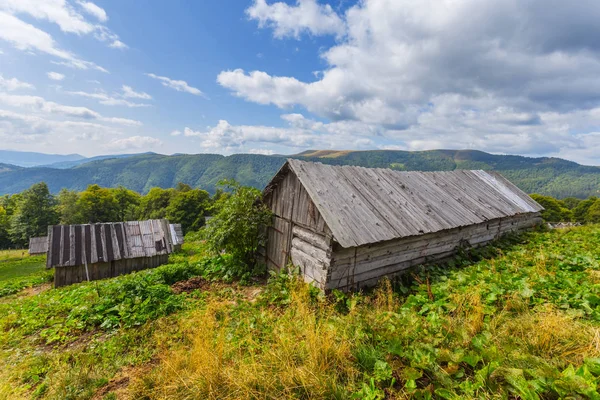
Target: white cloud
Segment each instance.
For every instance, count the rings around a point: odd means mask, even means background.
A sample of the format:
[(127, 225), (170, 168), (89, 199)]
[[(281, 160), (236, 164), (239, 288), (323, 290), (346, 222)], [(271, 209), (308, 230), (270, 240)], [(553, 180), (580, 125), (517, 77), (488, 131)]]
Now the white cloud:
[(65, 75), (57, 72), (48, 72), (47, 74), (48, 78), (57, 81), (62, 81), (65, 77)]
[(199, 140), (201, 148), (206, 151), (212, 151), (225, 154), (236, 152), (248, 152), (259, 147), (271, 147), (275, 146), (287, 152), (299, 151), (311, 148), (317, 149), (366, 148), (374, 145), (372, 140), (368, 136), (377, 135), (376, 131), (372, 128), (356, 122), (341, 122), (325, 123), (305, 118), (300, 114), (284, 114), (281, 118), (287, 121), (289, 126), (283, 127), (243, 125), (232, 125), (224, 120), (219, 121), (217, 125), (203, 130), (194, 130), (188, 127), (183, 128), (183, 136)]
[(15, 78), (5, 79), (0, 73), (0, 88), (9, 91), (13, 91), (21, 89), (35, 89), (35, 86), (29, 83), (21, 81)]
[(12, 44), (15, 48), (25, 51), (39, 51), (64, 60), (58, 64), (80, 69), (96, 69), (107, 73), (105, 69), (91, 62), (85, 61), (78, 58), (70, 52), (60, 49), (49, 34), (31, 25), (26, 23), (12, 15), (0, 10), (0, 38)]
[(132, 98), (136, 98), (148, 100), (152, 99), (152, 97), (148, 94), (144, 92), (136, 92), (136, 91), (132, 89), (132, 87), (123, 84), (122, 89), (123, 93), (123, 97)]
[(109, 47), (119, 49), (127, 49), (128, 47), (126, 44), (117, 39), (115, 40), (113, 40), (112, 43), (109, 44)]
[(170, 136), (181, 136), (182, 134), (182, 132), (178, 130), (173, 130), (170, 134)]
[(316, 0), (297, 0), (296, 5), (292, 6), (282, 2), (277, 2), (269, 5), (265, 0), (255, 0), (252, 6), (246, 10), (247, 15), (252, 19), (258, 21), (260, 27), (268, 27), (273, 28), (275, 38), (293, 37), (298, 39), (302, 33), (309, 33), (315, 35), (333, 34), (338, 35), (342, 35), (345, 29), (344, 22), (335, 12), (329, 4), (318, 4)]
[(79, 2), (80, 6), (84, 9), (85, 12), (93, 16), (99, 20), (101, 22), (105, 22), (109, 19), (108, 18), (107, 14), (104, 9), (91, 2)]
[[(23, 114), (0, 109), (0, 137), (5, 145), (9, 144), (17, 146), (22, 145), (24, 150), (31, 150), (33, 145), (38, 145), (42, 149), (48, 149), (60, 142), (60, 150), (66, 151), (65, 145), (79, 141), (96, 141), (124, 134), (117, 127), (104, 125), (96, 122), (54, 120), (31, 114)], [(79, 147), (74, 147), (69, 151), (78, 151)]]
[[(6, 13), (14, 16), (22, 14), (26, 14), (38, 20), (45, 20), (58, 25), (63, 32), (81, 35), (93, 34), (95, 38), (101, 41), (109, 42), (109, 46), (122, 49), (128, 47), (119, 40), (119, 36), (103, 25), (90, 22), (70, 3), (66, 0), (0, 0), (0, 10)], [(93, 16), (101, 22), (107, 22), (108, 16), (104, 10), (91, 2), (79, 1), (80, 9), (86, 13)]]
[(182, 80), (174, 80), (170, 78), (156, 75), (152, 73), (147, 73), (146, 75), (152, 78), (159, 80), (163, 85), (163, 86), (171, 88), (178, 91), (185, 92), (196, 95), (206, 97), (201, 90), (191, 86), (186, 82)]
[(142, 92), (141, 93), (135, 92), (130, 86), (123, 85), (122, 89), (122, 93), (115, 93), (111, 95), (103, 91), (88, 92), (82, 91), (67, 91), (66, 93), (73, 95), (95, 99), (101, 104), (112, 106), (124, 106), (132, 108), (145, 107), (150, 107), (150, 104), (142, 103), (135, 103), (127, 100), (124, 98), (132, 98), (151, 99), (152, 97), (146, 93)]
[[(466, 148), (535, 155), (584, 154), (578, 149), (584, 141), (598, 140), (592, 134), (600, 124), (581, 127), (580, 117), (591, 113), (600, 103), (600, 46), (593, 38), (600, 35), (600, 2), (585, 1), (574, 7), (560, 0), (535, 0), (526, 2), (461, 0), (363, 0), (348, 9), (340, 19), (345, 23), (344, 36), (339, 36), (332, 46), (319, 51), (326, 66), (313, 80), (302, 80), (292, 76), (277, 76), (265, 71), (245, 71), (238, 69), (220, 72), (217, 82), (240, 97), (259, 104), (271, 104), (286, 110), (299, 106), (322, 118), (337, 122), (356, 121), (374, 129), (382, 135), (373, 137), (378, 146), (399, 146), (406, 149), (421, 149), (437, 147)], [(291, 6), (280, 3), (268, 5), (263, 1), (256, 1), (247, 11), (262, 26), (271, 27), (275, 37), (298, 36), (305, 31), (313, 33), (297, 14), (301, 3)]]
[(248, 153), (251, 154), (270, 155), (272, 155), (276, 153), (272, 150), (264, 149), (253, 149), (255, 148), (248, 150)]
[(51, 101), (47, 101), (43, 98), (38, 96), (12, 95), (5, 93), (0, 93), (0, 102), (8, 106), (16, 108), (25, 109), (46, 114), (74, 118), (72, 117), (90, 120), (94, 120), (130, 126), (140, 126), (143, 124), (139, 121), (123, 118), (105, 117), (95, 111), (85, 107), (63, 105)]
[(158, 139), (152, 137), (146, 136), (134, 136), (126, 138), (118, 139), (114, 139), (105, 146), (110, 149), (116, 150), (141, 149), (146, 149), (156, 147), (162, 145), (162, 141)]

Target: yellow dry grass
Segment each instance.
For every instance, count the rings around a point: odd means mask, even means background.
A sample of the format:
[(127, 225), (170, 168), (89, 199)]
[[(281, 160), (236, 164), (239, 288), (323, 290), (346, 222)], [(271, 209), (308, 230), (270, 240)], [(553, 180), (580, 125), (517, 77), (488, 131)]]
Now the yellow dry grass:
[[(352, 362), (351, 341), (342, 326), (331, 323), (332, 311), (326, 306), (310, 306), (307, 287), (299, 284), (293, 289), (292, 302), (283, 312), (277, 309), (265, 310), (261, 318), (264, 322), (248, 320), (238, 313), (239, 321), (227, 314), (231, 304), (215, 301), (210, 302), (205, 310), (197, 311), (180, 326), (184, 339), (178, 348), (165, 351), (158, 366), (145, 378), (135, 380), (131, 386), (131, 398), (168, 399), (231, 399), (332, 398), (340, 387), (347, 388), (358, 375)], [(267, 326), (273, 327), (272, 331), (260, 333)], [(237, 339), (233, 341), (232, 329), (236, 332)]]

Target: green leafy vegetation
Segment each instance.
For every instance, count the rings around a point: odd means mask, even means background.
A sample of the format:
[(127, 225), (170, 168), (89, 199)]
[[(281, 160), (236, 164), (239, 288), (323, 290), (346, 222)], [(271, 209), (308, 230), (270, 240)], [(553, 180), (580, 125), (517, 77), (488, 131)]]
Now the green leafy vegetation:
[(183, 251), (172, 255), (168, 265), (115, 278), (44, 291), (33, 295), (10, 295), (0, 300), (0, 398), (88, 399), (93, 398), (165, 399), (170, 398), (313, 398), (332, 399), (435, 398), (597, 398), (600, 375), (600, 225), (589, 225), (509, 237), (486, 247), (464, 253), (447, 264), (421, 267), (399, 281), (383, 281), (373, 292), (353, 294), (335, 292), (325, 295), (291, 274), (273, 275), (266, 286), (241, 286), (230, 281), (232, 254), (214, 255), (197, 234), (188, 235)]
[[(21, 192), (35, 183), (42, 181), (46, 182), (54, 194), (64, 188), (81, 192), (91, 184), (115, 188), (121, 185), (139, 193), (148, 193), (153, 187), (173, 188), (180, 182), (215, 193), (219, 180), (234, 179), (244, 185), (262, 189), (285, 161), (286, 157), (243, 154), (228, 156), (209, 154), (167, 156), (155, 154), (144, 154), (122, 158), (109, 158), (89, 162), (66, 169), (42, 168), (18, 168), (0, 173), (0, 193), (8, 194)], [(498, 171), (527, 193), (538, 193), (558, 198), (574, 197), (582, 199), (600, 194), (600, 167), (578, 165), (573, 162), (555, 158), (534, 158), (505, 155), (494, 155), (479, 151), (465, 150), (439, 150), (412, 152), (402, 151), (308, 151), (292, 157), (332, 164), (423, 171), (465, 169), (481, 169)]]
[(251, 272), (253, 267), (257, 266), (256, 254), (259, 248), (265, 245), (266, 237), (266, 226), (270, 225), (272, 214), (269, 208), (260, 201), (261, 193), (258, 189), (241, 186), (235, 182), (226, 181), (222, 184), (232, 192), (227, 195), (221, 196), (215, 203), (214, 208), (216, 212), (214, 216), (209, 222), (206, 228), (207, 243), (214, 253), (218, 254), (223, 251), (231, 255), (235, 264), (239, 265), (239, 270), (231, 272), (235, 275), (244, 275)]

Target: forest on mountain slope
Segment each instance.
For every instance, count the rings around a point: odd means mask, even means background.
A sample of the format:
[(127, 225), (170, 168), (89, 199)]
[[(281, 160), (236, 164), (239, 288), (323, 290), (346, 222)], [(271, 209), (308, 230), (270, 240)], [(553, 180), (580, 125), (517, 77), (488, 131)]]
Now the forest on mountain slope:
[(464, 169), (481, 169), (498, 171), (527, 193), (538, 193), (559, 198), (572, 197), (585, 198), (600, 194), (600, 167), (580, 165), (576, 163), (556, 158), (536, 158), (508, 155), (495, 155), (479, 151), (465, 150), (437, 150), (413, 152), (385, 150), (366, 151), (309, 151), (293, 156), (238, 154), (227, 156), (212, 154), (180, 155), (167, 156), (156, 154), (144, 154), (127, 157), (97, 160), (65, 169), (42, 167), (22, 168), (3, 165), (0, 169), (0, 194), (18, 193), (38, 182), (45, 181), (53, 193), (58, 193), (63, 188), (82, 191), (91, 183), (106, 187), (122, 186), (141, 193), (147, 193), (152, 187), (171, 188), (182, 182), (214, 193), (218, 182), (222, 179), (234, 179), (242, 184), (262, 189), (288, 157), (330, 164), (426, 171)]

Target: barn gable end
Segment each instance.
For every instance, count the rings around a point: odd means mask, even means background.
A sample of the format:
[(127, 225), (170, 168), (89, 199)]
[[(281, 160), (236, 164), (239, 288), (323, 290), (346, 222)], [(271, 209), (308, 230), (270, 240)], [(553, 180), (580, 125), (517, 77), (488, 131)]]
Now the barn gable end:
[(280, 269), (290, 263), (299, 267), (306, 280), (313, 282), (323, 289), (339, 288), (349, 289), (371, 284), (383, 275), (393, 275), (411, 266), (452, 256), (458, 247), (483, 245), (507, 232), (529, 228), (541, 222), (539, 214), (543, 208), (499, 174), (481, 171), (408, 172), (347, 166), (334, 166), (289, 159), (264, 190), (263, 198), (274, 214), (273, 226), (269, 228), (266, 255), (266, 262), (269, 268)]

